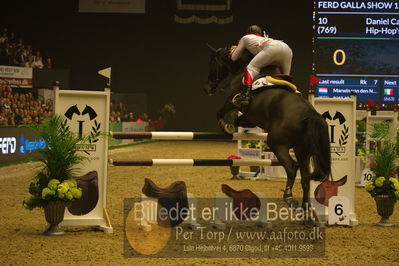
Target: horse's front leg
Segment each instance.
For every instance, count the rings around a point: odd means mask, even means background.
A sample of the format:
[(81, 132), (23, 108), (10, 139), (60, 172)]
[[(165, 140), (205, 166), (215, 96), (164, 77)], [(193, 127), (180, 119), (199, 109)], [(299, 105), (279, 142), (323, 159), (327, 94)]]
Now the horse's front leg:
[(225, 119), (226, 114), (236, 108), (231, 102), (231, 97), (229, 97), (226, 101), (222, 108), (218, 111), (216, 115), (220, 128), (225, 132), (229, 134), (233, 134), (236, 130), (235, 126), (231, 123), (227, 123)]

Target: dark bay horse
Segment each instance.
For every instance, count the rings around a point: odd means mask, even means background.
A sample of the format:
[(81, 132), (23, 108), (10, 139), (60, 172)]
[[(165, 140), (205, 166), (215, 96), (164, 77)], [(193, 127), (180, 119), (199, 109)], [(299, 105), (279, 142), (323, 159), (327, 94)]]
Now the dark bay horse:
[[(308, 211), (309, 199), (310, 180), (321, 181), (327, 180), (331, 172), (331, 161), (329, 137), (327, 124), (323, 118), (313, 107), (310, 103), (298, 94), (283, 88), (273, 87), (271, 88), (260, 88), (254, 91), (250, 105), (241, 111), (246, 121), (253, 125), (261, 128), (268, 132), (267, 143), (286, 171), (287, 180), (284, 196), (287, 203), (292, 203), (292, 189), (298, 168), (300, 169), (303, 194), (302, 208)], [(231, 103), (231, 99), (242, 85), (243, 70), (252, 58), (249, 53), (242, 56), (240, 60), (234, 62), (228, 58), (229, 52), (229, 47), (216, 49), (209, 46), (211, 51), (210, 69), (207, 82), (204, 86), (204, 90), (210, 95), (215, 94), (218, 90), (231, 89), (231, 95), (217, 114), (217, 118), (224, 131), (227, 127), (224, 118), (226, 113), (237, 108)], [(291, 147), (294, 151), (297, 162), (293, 160), (289, 154)], [(273, 73), (280, 73), (274, 66), (266, 70)]]

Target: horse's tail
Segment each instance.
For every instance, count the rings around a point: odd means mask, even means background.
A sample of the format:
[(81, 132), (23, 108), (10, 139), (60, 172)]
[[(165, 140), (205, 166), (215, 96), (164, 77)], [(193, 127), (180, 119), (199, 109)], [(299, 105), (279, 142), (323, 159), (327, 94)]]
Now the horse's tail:
[(330, 176), (331, 172), (331, 158), (329, 137), (328, 130), (328, 125), (320, 114), (316, 112), (312, 112), (304, 119), (305, 125), (305, 137), (304, 142), (306, 149), (306, 158), (312, 159), (313, 172), (311, 174), (310, 179), (321, 182), (325, 180)]

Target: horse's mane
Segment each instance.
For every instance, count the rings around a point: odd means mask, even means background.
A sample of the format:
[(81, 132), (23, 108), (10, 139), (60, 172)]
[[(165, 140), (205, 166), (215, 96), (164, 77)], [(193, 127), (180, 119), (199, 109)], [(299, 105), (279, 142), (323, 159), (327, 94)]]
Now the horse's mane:
[(216, 53), (218, 57), (222, 60), (225, 65), (229, 66), (232, 71), (233, 69), (233, 72), (237, 72), (242, 71), (247, 66), (250, 61), (254, 57), (250, 52), (245, 49), (243, 52), (242, 56), (237, 60), (236, 61), (232, 61), (230, 57), (229, 59), (230, 53), (230, 46), (225, 46), (224, 48), (220, 48), (216, 50)]

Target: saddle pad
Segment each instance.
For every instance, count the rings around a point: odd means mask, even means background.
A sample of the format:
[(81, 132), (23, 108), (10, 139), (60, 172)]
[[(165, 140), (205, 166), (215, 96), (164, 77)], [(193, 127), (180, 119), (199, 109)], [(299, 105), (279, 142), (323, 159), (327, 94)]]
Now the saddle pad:
[(261, 87), (270, 86), (276, 86), (276, 85), (280, 86), (284, 86), (289, 88), (295, 92), (297, 91), (297, 89), (295, 85), (288, 81), (284, 80), (277, 79), (270, 76), (265, 76), (267, 77), (257, 79), (253, 84), (252, 86), (252, 90), (255, 90)]

